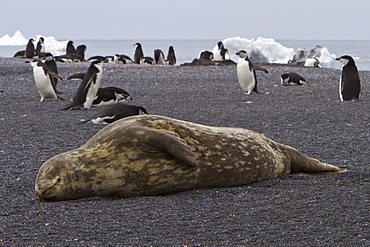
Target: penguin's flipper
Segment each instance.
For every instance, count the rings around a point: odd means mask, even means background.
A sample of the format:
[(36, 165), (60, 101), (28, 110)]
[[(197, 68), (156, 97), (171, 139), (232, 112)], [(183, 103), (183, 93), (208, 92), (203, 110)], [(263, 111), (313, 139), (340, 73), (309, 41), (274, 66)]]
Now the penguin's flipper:
[(264, 68), (256, 65), (254, 65), (253, 64), (252, 69), (262, 71), (266, 73), (268, 73), (267, 69)]
[(83, 73), (78, 73), (70, 75), (67, 79), (68, 80), (83, 80), (84, 76), (85, 78), (86, 73), (85, 73), (81, 72)]
[(77, 124), (83, 124), (88, 122), (92, 120), (90, 119), (86, 120), (82, 120)]
[(57, 94), (57, 98), (61, 100), (65, 101), (65, 99), (61, 97)]
[(66, 106), (67, 107), (61, 109), (61, 111), (68, 110), (79, 110), (81, 107), (81, 105), (76, 103), (77, 102), (73, 102), (69, 104)]
[(54, 72), (50, 70), (48, 70), (47, 73), (52, 76), (57, 78), (63, 81), (63, 80), (59, 75)]

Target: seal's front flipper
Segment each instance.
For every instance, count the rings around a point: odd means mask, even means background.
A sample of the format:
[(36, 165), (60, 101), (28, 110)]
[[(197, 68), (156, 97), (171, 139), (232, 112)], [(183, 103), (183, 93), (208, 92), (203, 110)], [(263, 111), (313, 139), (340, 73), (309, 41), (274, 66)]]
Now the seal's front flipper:
[(175, 133), (169, 131), (152, 129), (146, 128), (142, 128), (141, 131), (144, 131), (143, 138), (141, 138), (142, 141), (145, 140), (145, 143), (152, 148), (165, 151), (166, 152), (183, 161), (188, 165), (192, 167), (198, 167), (198, 162), (195, 157), (193, 152), (190, 147), (180, 136)]

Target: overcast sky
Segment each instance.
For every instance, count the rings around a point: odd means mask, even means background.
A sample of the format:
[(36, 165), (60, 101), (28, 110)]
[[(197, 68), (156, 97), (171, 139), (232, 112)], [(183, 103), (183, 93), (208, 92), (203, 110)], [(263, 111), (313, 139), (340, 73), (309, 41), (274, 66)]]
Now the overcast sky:
[(26, 38), (34, 37), (39, 34), (46, 36), (53, 36), (59, 39), (203, 39), (221, 39), (238, 36), (250, 39), (260, 37), (282, 39), (370, 39), (370, 0), (257, 0), (253, 1), (247, 0), (122, 0), (41, 0), (13, 0), (2, 2), (0, 11), (1, 21), (0, 37), (6, 34), (12, 35), (19, 29)]

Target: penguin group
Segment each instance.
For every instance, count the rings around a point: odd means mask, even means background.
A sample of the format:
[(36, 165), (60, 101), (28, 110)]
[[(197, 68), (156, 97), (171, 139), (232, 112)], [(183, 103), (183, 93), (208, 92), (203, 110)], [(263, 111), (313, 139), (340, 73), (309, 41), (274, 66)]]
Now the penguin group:
[[(66, 80), (80, 80), (80, 83), (71, 102), (60, 110), (70, 110), (89, 109), (92, 107), (102, 107), (101, 111), (88, 121), (90, 121), (96, 124), (108, 124), (124, 117), (141, 114), (149, 114), (143, 106), (129, 105), (125, 104), (132, 100), (131, 95), (126, 91), (118, 87), (111, 86), (105, 87), (100, 87), (103, 76), (103, 64), (108, 62), (110, 59), (102, 56), (96, 56), (89, 59), (90, 64), (86, 72), (70, 75)], [(31, 64), (33, 75), (37, 90), (41, 98), (40, 101), (48, 99), (57, 100), (65, 100), (58, 94), (62, 94), (57, 90), (58, 80), (64, 81), (58, 74), (57, 62), (81, 62), (85, 61), (85, 52), (87, 48), (85, 45), (80, 45), (75, 48), (73, 41), (69, 41), (66, 47), (66, 51), (64, 55), (54, 57), (50, 52), (46, 52), (44, 38), (40, 37), (36, 47), (34, 45), (35, 39), (30, 39), (25, 50), (17, 53), (19, 57), (31, 59), (25, 62)], [(128, 56), (116, 55), (116, 58), (112, 58), (111, 61), (118, 60), (126, 63), (133, 62)], [(164, 58), (159, 56), (157, 64), (164, 64)]]
[[(126, 103), (132, 99), (125, 90), (115, 87), (100, 88), (103, 71), (103, 63), (110, 62), (126, 64), (174, 65), (176, 65), (176, 56), (173, 46), (169, 46), (168, 52), (166, 58), (162, 49), (155, 49), (152, 56), (145, 56), (142, 45), (138, 42), (134, 44), (134, 49), (133, 60), (128, 55), (120, 54), (116, 54), (113, 56), (94, 56), (85, 60), (86, 45), (80, 45), (75, 48), (73, 41), (68, 41), (65, 54), (60, 56), (53, 57), (51, 53), (46, 52), (44, 39), (40, 37), (35, 48), (34, 43), (35, 39), (29, 39), (28, 43), (24, 52), (19, 52), (20, 56), (27, 58), (33, 59), (31, 63), (33, 70), (36, 86), (43, 102), (45, 99), (64, 100), (57, 94), (60, 94), (56, 88), (58, 80), (63, 80), (58, 74), (57, 67), (55, 61), (61, 62), (72, 61), (89, 61), (90, 65), (86, 73), (81, 73), (70, 76), (68, 80), (80, 79), (81, 82), (70, 104), (63, 108), (63, 110), (76, 109), (88, 109), (93, 106), (97, 106), (116, 105), (122, 103)], [(216, 52), (212, 52), (205, 50), (200, 52), (198, 58), (193, 60), (192, 65), (216, 65), (216, 62), (226, 62), (232, 64), (236, 64), (236, 72), (237, 80), (243, 92), (248, 95), (253, 92), (259, 94), (258, 88), (257, 71), (268, 72), (265, 68), (253, 64), (246, 51), (242, 50), (235, 53), (238, 57), (237, 64), (229, 59), (228, 50), (221, 41), (216, 44), (218, 48)], [(362, 87), (357, 68), (354, 59), (347, 54), (336, 59), (338, 61), (343, 63), (342, 72), (339, 85), (339, 96), (341, 101), (350, 101), (359, 100)], [(291, 72), (287, 72), (280, 75), (280, 81), (283, 86), (302, 86), (306, 84), (307, 80), (297, 73)], [(321, 67), (315, 65), (315, 57), (311, 57), (312, 63), (312, 67)]]

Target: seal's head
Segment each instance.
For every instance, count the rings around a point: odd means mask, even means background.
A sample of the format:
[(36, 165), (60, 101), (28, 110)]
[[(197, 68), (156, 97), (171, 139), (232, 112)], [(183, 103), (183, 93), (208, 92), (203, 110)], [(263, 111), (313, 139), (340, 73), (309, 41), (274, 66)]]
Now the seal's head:
[(77, 168), (73, 164), (76, 160), (68, 162), (70, 152), (60, 154), (50, 159), (44, 163), (37, 176), (35, 186), (35, 192), (37, 197), (44, 201), (67, 200), (80, 198), (82, 194), (89, 196), (94, 196), (94, 191), (92, 191), (90, 186), (81, 187), (81, 180), (86, 180), (84, 172)]

